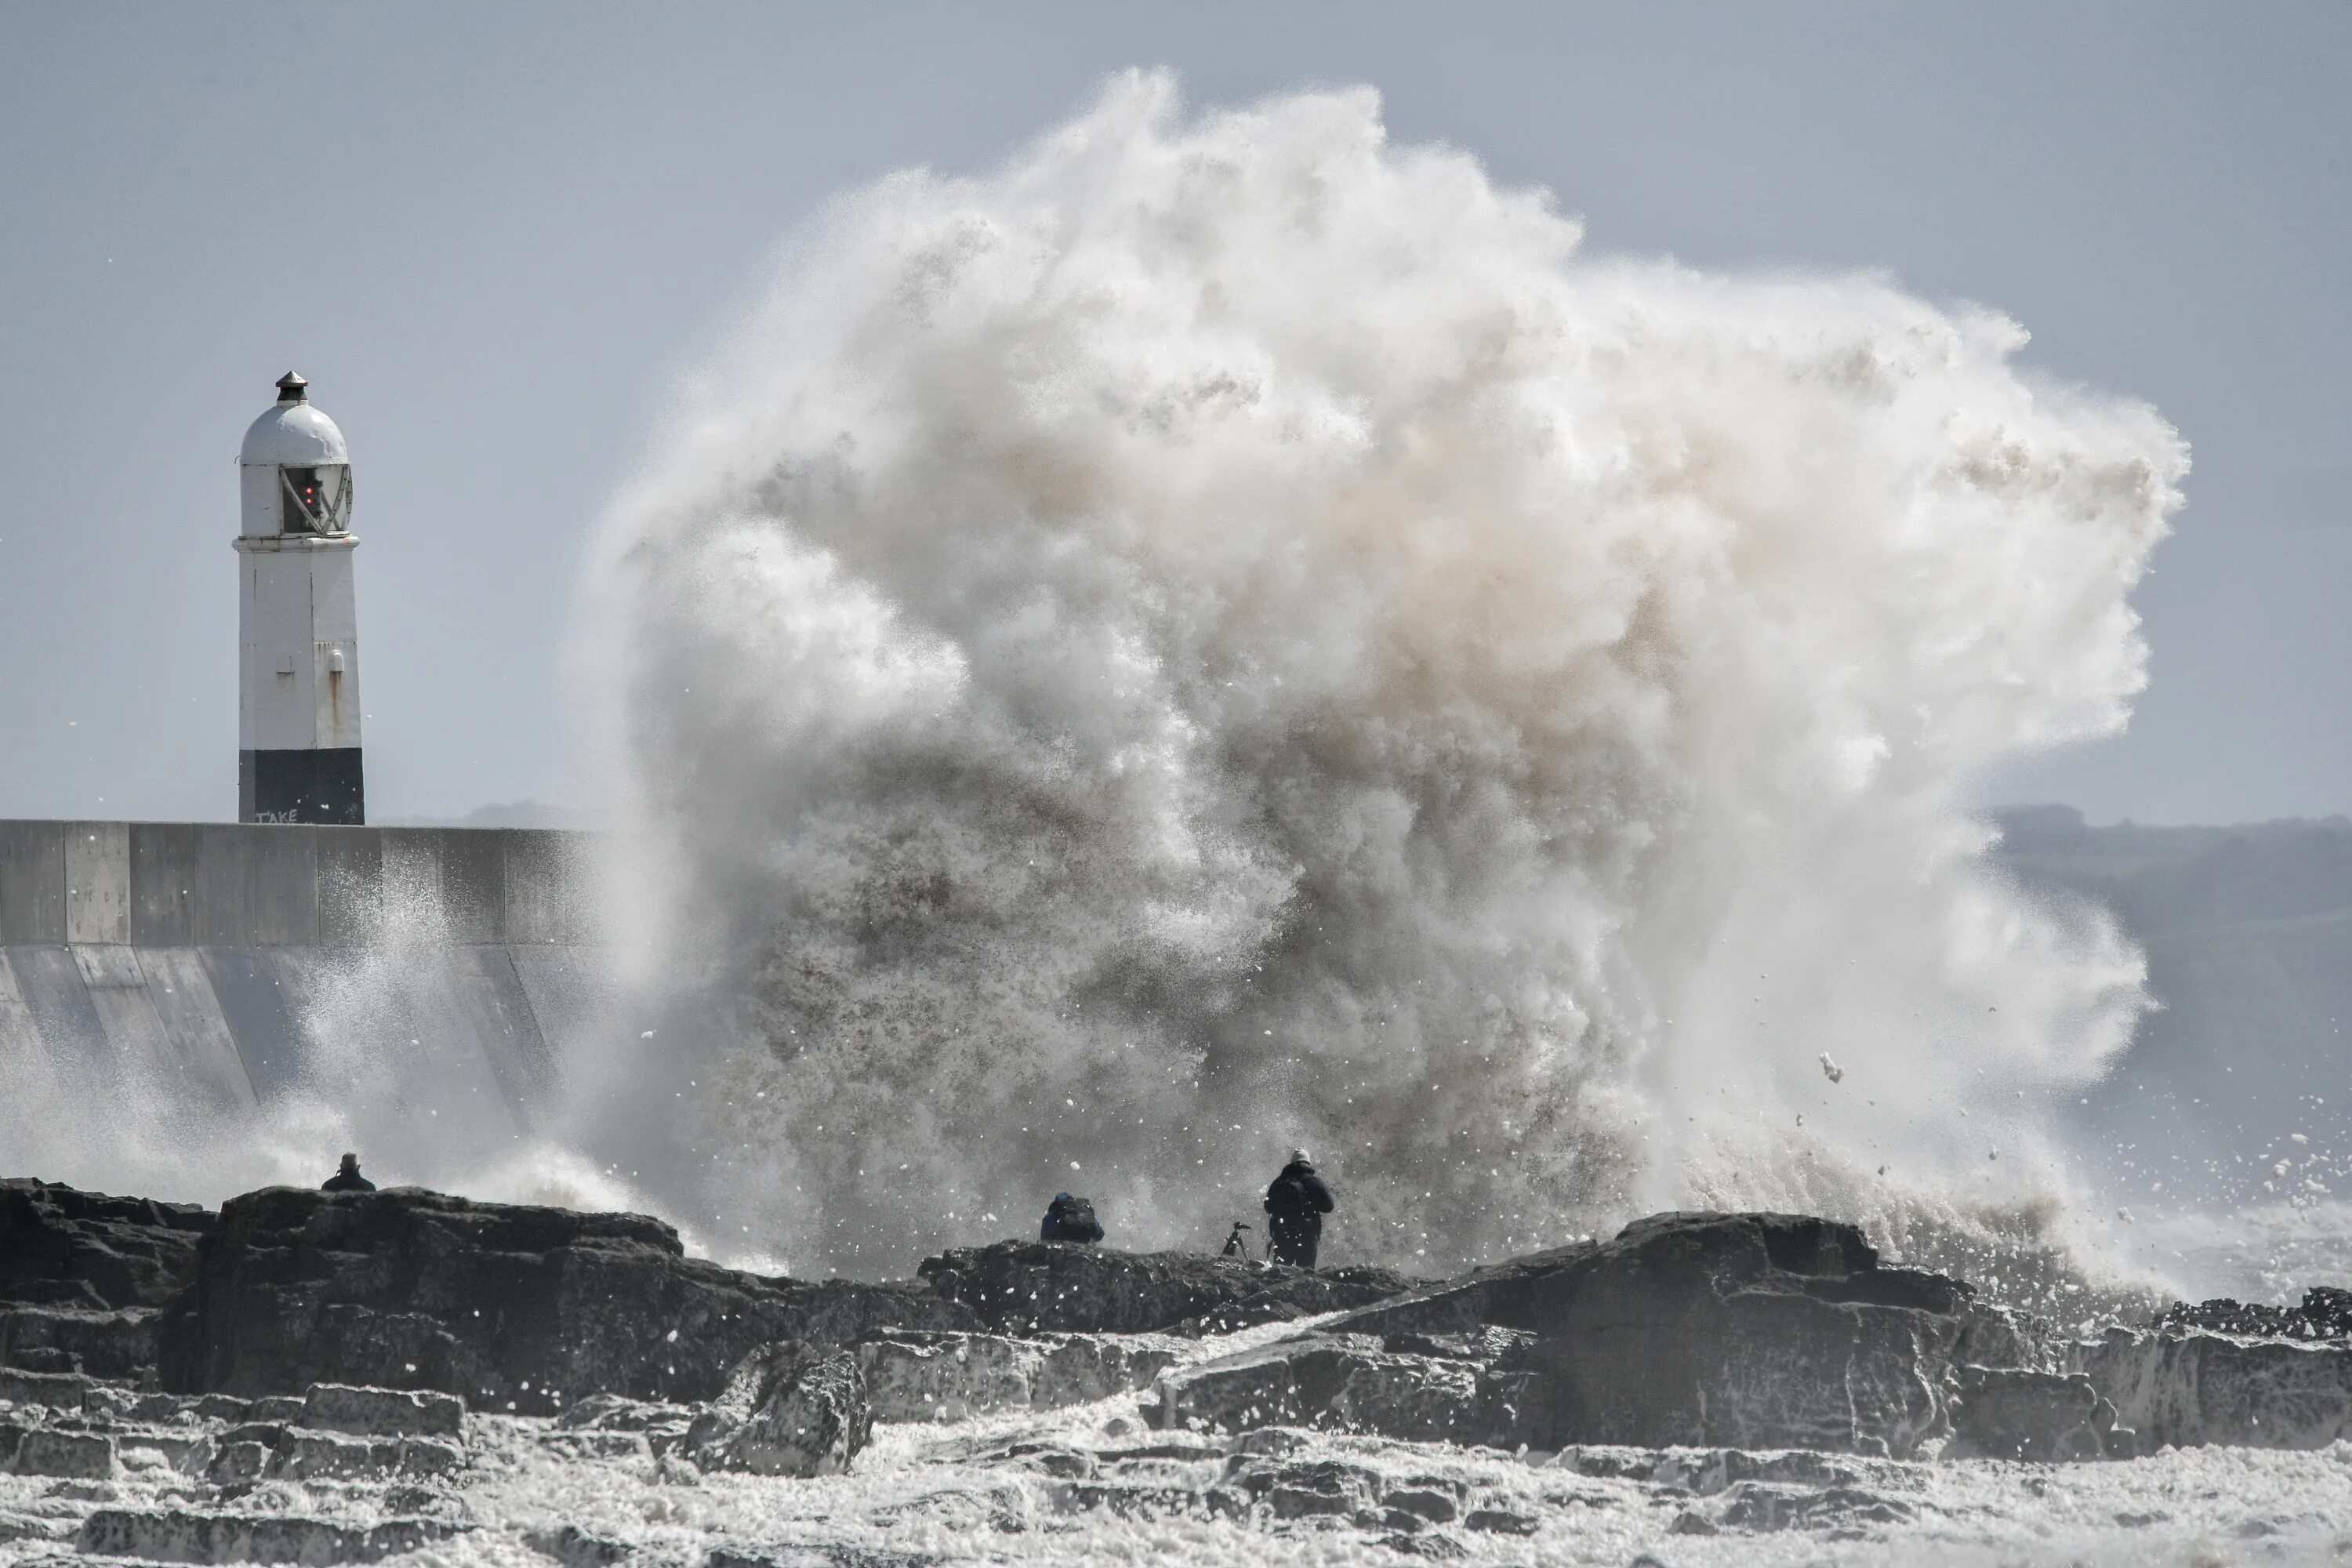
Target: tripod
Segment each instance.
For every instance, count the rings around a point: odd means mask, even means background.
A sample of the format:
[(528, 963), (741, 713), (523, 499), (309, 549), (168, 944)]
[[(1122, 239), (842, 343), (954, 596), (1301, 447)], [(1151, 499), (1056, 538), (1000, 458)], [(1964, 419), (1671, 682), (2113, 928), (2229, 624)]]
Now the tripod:
[(1223, 1244), (1221, 1256), (1252, 1260), (1246, 1238), (1244, 1233), (1253, 1228), (1245, 1222), (1236, 1221)]

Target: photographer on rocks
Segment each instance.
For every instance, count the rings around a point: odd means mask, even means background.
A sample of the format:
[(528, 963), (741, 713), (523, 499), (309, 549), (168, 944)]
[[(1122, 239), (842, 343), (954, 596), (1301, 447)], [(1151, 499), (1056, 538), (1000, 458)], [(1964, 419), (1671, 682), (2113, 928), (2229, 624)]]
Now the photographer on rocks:
[(1268, 1252), (1270, 1259), (1310, 1268), (1315, 1267), (1323, 1216), (1336, 1207), (1328, 1188), (1318, 1174), (1306, 1149), (1295, 1149), (1288, 1163), (1268, 1189), (1264, 1206), (1268, 1217)]
[(361, 1173), (356, 1153), (346, 1152), (342, 1155), (338, 1172), (322, 1184), (321, 1190), (331, 1193), (347, 1192), (373, 1192), (377, 1190), (375, 1184)]

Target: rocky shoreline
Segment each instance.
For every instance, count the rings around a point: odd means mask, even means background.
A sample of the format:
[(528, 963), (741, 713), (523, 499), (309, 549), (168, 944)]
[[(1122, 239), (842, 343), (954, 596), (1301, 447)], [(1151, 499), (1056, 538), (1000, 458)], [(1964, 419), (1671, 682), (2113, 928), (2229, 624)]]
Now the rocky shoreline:
[[(1634, 1222), (1614, 1237), (1518, 1258), (1450, 1282), (1012, 1240), (928, 1259), (915, 1280), (877, 1285), (757, 1277), (686, 1257), (674, 1230), (649, 1217), (486, 1204), (412, 1189), (355, 1194), (267, 1188), (211, 1212), (13, 1179), (0, 1185), (0, 1471), (87, 1493), (87, 1507), (0, 1517), (0, 1543), (73, 1541), (85, 1554), (182, 1561), (373, 1561), (440, 1540), (485, 1432), (567, 1458), (652, 1466), (655, 1480), (734, 1472), (799, 1485), (851, 1473), (879, 1428), (975, 1433), (968, 1462), (1048, 1477), (1060, 1508), (1217, 1519), (1279, 1531), (1307, 1519), (1424, 1555), (1469, 1531), (1510, 1537), (1522, 1517), (1451, 1483), (1420, 1485), (1339, 1457), (1352, 1443), (1460, 1453), (1712, 1497), (1680, 1532), (1899, 1524), (1906, 1505), (1863, 1484), (1873, 1466), (1985, 1458), (2035, 1466), (2126, 1458), (2168, 1445), (2321, 1450), (2352, 1437), (2352, 1324), (2342, 1292), (2315, 1289), (2300, 1309), (2203, 1302), (2079, 1342), (1987, 1302), (1964, 1280), (1886, 1265), (1854, 1227), (1806, 1215), (1666, 1214)], [(1004, 1424), (1119, 1401), (1106, 1443), (999, 1441)], [(286, 1488), (369, 1502), (302, 1526)], [(553, 1537), (532, 1549), (566, 1562), (620, 1560)], [(143, 1507), (102, 1506), (145, 1483)]]

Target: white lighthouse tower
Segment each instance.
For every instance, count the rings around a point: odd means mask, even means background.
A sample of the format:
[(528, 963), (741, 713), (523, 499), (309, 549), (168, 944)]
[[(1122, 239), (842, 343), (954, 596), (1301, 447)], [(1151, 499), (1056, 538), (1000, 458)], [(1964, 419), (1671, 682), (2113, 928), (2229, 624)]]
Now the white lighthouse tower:
[(353, 558), (358, 541), (350, 529), (353, 489), (346, 444), (336, 424), (307, 402), (305, 378), (291, 372), (278, 382), (278, 402), (249, 426), (241, 449), (242, 527), (236, 542), (240, 572), (239, 820), (243, 822), (361, 824), (364, 816)]

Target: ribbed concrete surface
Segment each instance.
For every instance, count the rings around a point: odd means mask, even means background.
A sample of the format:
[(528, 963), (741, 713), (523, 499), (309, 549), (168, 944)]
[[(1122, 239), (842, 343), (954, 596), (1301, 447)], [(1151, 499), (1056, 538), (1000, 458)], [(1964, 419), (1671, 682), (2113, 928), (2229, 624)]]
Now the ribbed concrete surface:
[(26, 821), (0, 821), (0, 1081), (28, 1085), (139, 1082), (196, 1111), (257, 1107), (323, 1069), (327, 1030), (347, 1030), (362, 1047), (415, 1042), (398, 1056), (402, 1100), (453, 1134), (499, 1139), (527, 1131), (555, 1085), (557, 1065), (610, 1010), (606, 969), (593, 945), (591, 836), (548, 830)]

